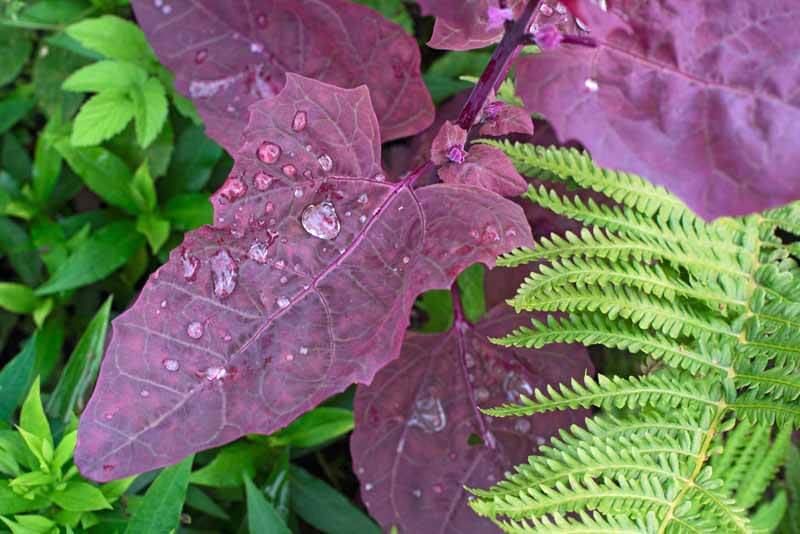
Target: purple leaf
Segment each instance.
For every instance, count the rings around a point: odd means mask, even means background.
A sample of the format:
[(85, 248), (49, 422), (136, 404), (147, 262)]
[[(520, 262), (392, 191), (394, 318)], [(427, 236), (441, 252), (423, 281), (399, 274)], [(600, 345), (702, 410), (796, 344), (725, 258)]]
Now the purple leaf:
[(670, 189), (702, 216), (709, 219), (726, 215), (741, 215), (783, 204), (800, 197), (800, 182), (796, 178), (800, 155), (796, 148), (800, 140), (800, 60), (795, 52), (800, 46), (800, 13), (790, 0), (685, 2), (679, 6), (667, 0), (615, 0), (610, 13), (604, 13), (585, 0), (580, 11), (586, 15), (598, 48), (567, 46), (518, 60), (518, 92), (530, 110), (542, 114), (554, 125), (561, 139), (576, 139), (588, 148), (599, 165), (634, 172)]
[(412, 180), (388, 182), (381, 172), (379, 127), (366, 87), (345, 90), (289, 73), (282, 93), (254, 105), (230, 178), (213, 198), (215, 224), (189, 233), (164, 266), (151, 276), (132, 308), (113, 321), (113, 334), (93, 396), (82, 414), (75, 460), (84, 475), (102, 482), (170, 464), (192, 452), (224, 444), (248, 433), (270, 433), (353, 382), (370, 383), (375, 373), (398, 355), (413, 302), (421, 290), (449, 287), (460, 270), (477, 261), (493, 266), (496, 254), (533, 243), (522, 209), (501, 197), (472, 187), (441, 185), (412, 189)]
[(470, 147), (465, 160), (462, 164), (450, 163), (446, 164), (439, 169), (439, 176), (445, 183), (457, 183), (479, 187), (504, 196), (517, 196), (527, 191), (527, 184), (522, 176), (518, 173), (510, 159), (501, 151), (495, 148), (478, 144)]
[(534, 127), (532, 119), (528, 111), (519, 107), (506, 104), (499, 101), (488, 103), (481, 115), (482, 119), (478, 129), (481, 136), (496, 137), (500, 137), (513, 134), (534, 135)]
[(504, 472), (521, 462), (560, 428), (582, 422), (586, 411), (567, 411), (522, 418), (496, 419), (481, 415), (475, 406), (488, 407), (518, 400), (520, 394), (530, 395), (534, 389), (580, 377), (593, 370), (586, 349), (580, 346), (552, 345), (540, 350), (508, 349), (492, 345), (487, 338), (501, 336), (529, 322), (529, 317), (518, 315), (509, 309), (495, 308), (476, 326), (460, 322), (448, 332), (440, 334), (407, 333), (401, 357), (381, 371), (371, 386), (358, 386), (355, 402), (355, 431), (350, 439), (354, 467), (361, 482), (362, 497), (370, 512), (387, 531), (394, 525), (402, 532), (437, 533), (443, 534), (496, 532), (497, 528), (469, 510), (464, 486), (487, 487), (502, 477)]
[(162, 4), (149, 0), (133, 0), (136, 14), (160, 60), (175, 73), (177, 90), (194, 100), (211, 136), (232, 153), (239, 147), (240, 136), (247, 122), (249, 105), (260, 99), (274, 97), (284, 85), (286, 72), (291, 72), (346, 88), (367, 84), (379, 120), (382, 139), (386, 141), (414, 134), (429, 126), (434, 116), (432, 100), (421, 78), (419, 49), (415, 41), (399, 26), (388, 21), (373, 10), (342, 0), (238, 0), (222, 2), (211, 0), (170, 0)]
[[(518, 16), (526, 4), (525, 0), (508, 0), (508, 9), (498, 9), (497, 0), (417, 0), (424, 15), (434, 15), (436, 19), (433, 34), (428, 45), (434, 48), (457, 50), (466, 50), (486, 47), (499, 41), (504, 33), (503, 21), (508, 18), (510, 10), (512, 16)], [(534, 18), (531, 28), (535, 28), (548, 23), (556, 26), (562, 31), (572, 30), (575, 26), (573, 19), (567, 10), (556, 0), (543, 0), (539, 11)]]

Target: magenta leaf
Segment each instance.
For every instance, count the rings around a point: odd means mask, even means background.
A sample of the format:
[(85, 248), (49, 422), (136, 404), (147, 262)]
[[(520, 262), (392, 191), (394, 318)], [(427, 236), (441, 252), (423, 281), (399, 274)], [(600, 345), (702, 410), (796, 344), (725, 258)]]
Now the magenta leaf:
[(355, 430), (351, 438), (353, 465), (360, 480), (362, 497), (370, 512), (387, 531), (396, 525), (401, 533), (496, 533), (496, 527), (472, 513), (466, 503), (468, 495), (463, 486), (488, 487), (515, 465), (523, 461), (560, 428), (581, 422), (586, 415), (584, 411), (567, 411), (522, 418), (495, 419), (483, 415), (476, 409), (519, 400), (519, 394), (530, 395), (534, 389), (580, 377), (593, 370), (586, 349), (580, 346), (552, 345), (540, 350), (508, 349), (491, 344), (487, 338), (501, 336), (529, 321), (529, 317), (518, 315), (508, 308), (495, 308), (475, 326), (460, 321), (448, 332), (440, 334), (407, 333), (400, 358), (379, 372), (371, 386), (358, 386), (355, 402)]
[(669, 1), (616, 0), (606, 14), (584, 0), (580, 13), (586, 13), (598, 48), (563, 45), (557, 49), (521, 59), (517, 64), (519, 94), (531, 111), (541, 113), (554, 125), (561, 139), (576, 139), (588, 148), (599, 165), (637, 173), (671, 190), (702, 216), (709, 219), (726, 215), (740, 215), (762, 210), (800, 198), (800, 181), (796, 180), (800, 162), (800, 98), (796, 89), (800, 83), (796, 51), (800, 45), (800, 13), (789, 0), (688, 2), (677, 8)]
[(473, 187), (441, 185), (413, 189), (411, 178), (397, 183), (385, 180), (380, 165), (380, 135), (367, 88), (342, 89), (289, 73), (282, 93), (255, 105), (230, 177), (213, 199), (216, 223), (191, 232), (162, 268), (151, 276), (134, 305), (113, 322), (113, 333), (94, 393), (81, 418), (75, 461), (84, 475), (99, 481), (120, 478), (175, 462), (192, 452), (224, 444), (248, 433), (270, 433), (353, 382), (369, 383), (377, 371), (398, 356), (414, 298), (424, 289), (449, 287), (459, 272), (476, 261), (493, 265), (496, 254), (533, 243), (522, 209), (501, 197)]
[(527, 184), (523, 177), (519, 174), (510, 160), (501, 150), (485, 145), (477, 144), (470, 147), (465, 159), (462, 163), (447, 163), (438, 170), (441, 180), (447, 183), (458, 183), (480, 187), (504, 196), (517, 196), (527, 191)]
[(500, 137), (513, 134), (534, 135), (534, 126), (530, 113), (525, 109), (515, 106), (509, 105), (499, 101), (495, 101), (488, 104), (482, 112), (479, 127), (479, 133), (481, 136), (494, 137)]
[(249, 105), (260, 99), (273, 97), (282, 89), (287, 71), (346, 88), (367, 85), (380, 125), (382, 139), (386, 141), (418, 133), (430, 124), (434, 115), (432, 100), (421, 78), (419, 49), (415, 41), (399, 26), (386, 20), (373, 10), (344, 0), (236, 0), (223, 2), (212, 0), (170, 0), (162, 3), (149, 0), (133, 0), (136, 14), (160, 60), (175, 73), (177, 90), (194, 100), (211, 136), (232, 153), (239, 147), (240, 136), (247, 122)]

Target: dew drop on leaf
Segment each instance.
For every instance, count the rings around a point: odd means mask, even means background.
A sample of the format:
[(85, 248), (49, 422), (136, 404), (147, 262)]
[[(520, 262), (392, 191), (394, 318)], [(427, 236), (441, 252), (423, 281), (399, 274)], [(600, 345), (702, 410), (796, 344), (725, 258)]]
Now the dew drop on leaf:
[(200, 64), (204, 63), (208, 56), (208, 51), (204, 49), (196, 52), (195, 57), (195, 62), (196, 64)]
[(283, 173), (287, 176), (291, 177), (295, 176), (297, 172), (297, 168), (294, 165), (290, 164), (286, 164), (281, 168)]
[(318, 161), (319, 164), (322, 169), (327, 172), (331, 170), (333, 166), (333, 161), (331, 157), (326, 154), (322, 154), (324, 155), (319, 156)]
[(303, 346), (299, 347), (299, 353), (302, 355), (307, 355), (309, 351), (307, 347)]
[(211, 382), (223, 379), (227, 374), (227, 370), (222, 367), (209, 367), (205, 373), (205, 378)]
[(268, 20), (265, 14), (261, 14), (257, 15), (256, 20), (257, 25), (262, 29), (266, 28), (268, 24)]
[(279, 307), (281, 308), (285, 308), (289, 306), (290, 302), (290, 301), (287, 297), (283, 296), (282, 296), (278, 298), (276, 302)]
[(443, 491), (443, 487), (442, 485), (437, 483), (432, 486), (433, 491), (437, 494), (441, 494)]
[(515, 430), (521, 433), (527, 433), (531, 427), (531, 422), (526, 419), (518, 419), (515, 424)]
[(254, 241), (250, 247), (248, 253), (249, 258), (257, 263), (262, 264), (267, 264), (268, 258), (269, 244), (265, 243), (261, 241)]
[(599, 85), (597, 81), (591, 78), (587, 78), (584, 83), (585, 87), (591, 92), (597, 92), (599, 89)]
[(330, 201), (324, 201), (319, 204), (311, 204), (306, 207), (302, 213), (301, 218), (302, 226), (306, 232), (315, 237), (326, 240), (334, 240), (339, 234), (341, 229), (341, 225), (334, 206)]
[(529, 383), (515, 372), (511, 372), (506, 375), (503, 381), (502, 386), (508, 400), (514, 402), (519, 402), (521, 396), (530, 397), (533, 393), (533, 389)]
[(211, 271), (213, 276), (213, 289), (216, 296), (221, 299), (228, 297), (235, 290), (238, 277), (238, 266), (226, 249), (221, 249), (216, 254), (211, 257), (210, 262)]
[(200, 263), (199, 259), (184, 249), (181, 259), (183, 274), (184, 279), (191, 282), (195, 280)]
[(202, 323), (197, 321), (192, 321), (194, 322), (189, 323), (187, 327), (187, 334), (190, 338), (195, 339), (199, 339), (203, 336), (204, 332), (204, 327)]
[(480, 402), (485, 402), (483, 401), (489, 400), (488, 399), (490, 395), (488, 390), (484, 387), (480, 387), (475, 390), (475, 399)]
[(219, 194), (229, 201), (233, 201), (245, 195), (247, 191), (247, 185), (239, 178), (235, 177), (226, 181)]
[(362, 204), (366, 204), (368, 201), (368, 196), (366, 193), (362, 193), (357, 199), (358, 203)]
[(258, 171), (254, 176), (253, 181), (256, 188), (260, 191), (265, 191), (272, 185), (273, 177), (267, 173), (263, 171)]
[(433, 433), (441, 431), (446, 427), (447, 419), (440, 400), (434, 397), (427, 397), (416, 400), (413, 413), (408, 422), (408, 426), (415, 426), (420, 428), (427, 433)]
[(269, 164), (275, 163), (280, 158), (282, 151), (281, 147), (271, 142), (263, 142), (257, 150), (257, 158), (264, 163)]
[(294, 197), (299, 198), (303, 196), (303, 192), (302, 189), (298, 188), (294, 190)]
[(180, 365), (178, 361), (174, 359), (165, 359), (162, 363), (163, 367), (168, 371), (173, 372), (179, 371)]
[(307, 124), (307, 113), (304, 111), (298, 111), (295, 115), (293, 119), (292, 125), (292, 129), (297, 132), (304, 130)]
[(144, 389), (140, 391), (140, 395), (141, 397), (146, 398), (150, 396), (150, 392), (148, 390)]

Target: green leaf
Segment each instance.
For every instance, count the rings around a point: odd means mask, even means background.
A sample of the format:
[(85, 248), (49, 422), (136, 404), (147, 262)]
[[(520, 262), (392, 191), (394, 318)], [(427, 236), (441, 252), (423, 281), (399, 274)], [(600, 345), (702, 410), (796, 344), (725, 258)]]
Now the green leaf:
[(156, 60), (143, 33), (136, 25), (131, 22), (112, 15), (107, 15), (97, 18), (84, 20), (68, 27), (65, 32), (85, 47), (99, 53), (108, 58), (121, 60), (149, 62)]
[(131, 189), (132, 175), (125, 163), (112, 153), (105, 149), (100, 147), (80, 148), (72, 146), (66, 139), (56, 143), (56, 148), (64, 157), (74, 172), (79, 175), (87, 187), (110, 204), (133, 214), (137, 213), (136, 201)]
[[(42, 381), (45, 382), (56, 366), (60, 364), (62, 355), (61, 351), (64, 342), (65, 332), (64, 322), (62, 314), (56, 314), (37, 328), (35, 342), (36, 366), (36, 374), (40, 375)], [(47, 301), (52, 303), (53, 299), (48, 297)]]
[(34, 102), (31, 98), (18, 96), (11, 96), (0, 101), (0, 134), (7, 131), (26, 115), (34, 107)]
[(113, 296), (109, 296), (92, 319), (73, 350), (55, 388), (49, 397), (46, 408), (52, 418), (67, 423), (69, 419), (88, 392), (96, 377), (102, 357)]
[(14, 80), (26, 64), (32, 49), (32, 44), (29, 37), (30, 33), (26, 31), (8, 27), (0, 26), (0, 86), (4, 85)]
[(223, 447), (212, 461), (207, 465), (191, 474), (190, 483), (214, 487), (236, 487), (241, 485), (243, 476), (252, 478), (258, 466), (263, 465), (270, 453), (269, 449), (263, 445), (244, 441), (238, 441)]
[(35, 196), (41, 207), (49, 201), (57, 183), (62, 167), (63, 158), (55, 147), (55, 142), (61, 138), (57, 133), (61, 126), (60, 120), (51, 119), (39, 135), (36, 142), (32, 172), (32, 185)]
[(66, 24), (76, 20), (84, 16), (87, 10), (87, 5), (85, 1), (81, 0), (40, 0), (31, 3), (20, 15), (20, 20), (55, 25)]
[(379, 12), (387, 19), (399, 25), (408, 33), (413, 35), (413, 21), (403, 1), (404, 0), (355, 0), (356, 3), (369, 7)]
[(153, 142), (163, 127), (167, 117), (168, 104), (164, 88), (159, 80), (151, 77), (143, 84), (135, 88), (132, 93), (135, 105), (134, 109), (137, 139), (140, 146), (146, 148)]
[(152, 213), (143, 213), (137, 219), (136, 230), (146, 237), (153, 253), (157, 253), (164, 244), (168, 238), (170, 233), (170, 222)]
[(69, 481), (63, 490), (56, 491), (52, 493), (51, 497), (54, 503), (67, 511), (82, 512), (111, 509), (112, 507), (103, 494), (98, 488), (85, 482), (75, 481)]
[(36, 363), (35, 345), (36, 341), (35, 335), (25, 342), (20, 352), (0, 370), (0, 421), (9, 421), (33, 382), (35, 373)]
[(271, 503), (267, 501), (263, 494), (256, 488), (251, 479), (245, 476), (244, 480), (246, 492), (247, 506), (247, 517), (249, 530), (251, 533), (266, 534), (291, 534), (291, 532), (275, 510)]
[(423, 311), (427, 317), (425, 324), (419, 329), (423, 332), (444, 332), (450, 329), (452, 325), (454, 317), (453, 303), (450, 291), (442, 290), (434, 290), (425, 293), (417, 300), (417, 307)]
[(0, 166), (20, 184), (28, 181), (31, 175), (32, 165), (27, 149), (23, 147), (18, 137), (11, 132), (7, 132), (3, 137), (3, 144)]
[(124, 494), (136, 479), (136, 476), (132, 476), (126, 478), (113, 481), (102, 485), (100, 489), (103, 494), (110, 503), (115, 501)]
[(35, 511), (46, 507), (48, 503), (46, 499), (42, 497), (35, 497), (32, 499), (25, 498), (19, 495), (10, 488), (8, 480), (0, 479), (0, 514), (5, 515), (9, 515)]
[(0, 307), (15, 313), (22, 314), (30, 313), (39, 305), (39, 300), (35, 295), (32, 289), (22, 284), (0, 282)]
[(292, 509), (307, 523), (328, 534), (351, 534), (357, 532), (361, 534), (380, 534), (380, 528), (360, 510), (353, 505), (350, 500), (342, 495), (326, 483), (316, 478), (300, 467), (292, 466), (290, 470), (291, 481)]
[[(116, 136), (106, 143), (107, 147), (127, 164), (129, 168), (137, 168), (146, 160), (152, 177), (163, 176), (168, 168), (173, 151), (174, 133), (168, 116), (164, 127), (155, 140), (146, 149), (141, 147), (136, 139), (135, 124), (131, 123), (122, 133)], [(160, 184), (161, 180), (155, 181)]]
[(141, 502), (128, 523), (125, 534), (162, 533), (168, 533), (178, 527), (182, 508), (186, 495), (193, 460), (193, 456), (189, 456), (178, 464), (163, 470), (148, 489)]
[(54, 532), (55, 522), (43, 516), (33, 515), (20, 515), (15, 516), (16, 522), (10, 520), (0, 516), (0, 518), (9, 528), (13, 534), (51, 534)]
[(480, 76), (490, 59), (490, 54), (476, 51), (464, 52), (451, 51), (446, 53), (435, 60), (423, 76), (425, 83), (432, 95), (434, 102), (439, 103), (456, 94), (472, 87), (472, 83), (461, 80), (460, 77), (465, 75)]
[(223, 508), (218, 505), (215, 501), (204, 492), (195, 486), (190, 486), (187, 492), (186, 501), (186, 505), (210, 516), (223, 520), (230, 521), (230, 517)]
[(213, 208), (210, 202), (208, 195), (200, 193), (185, 193), (173, 197), (168, 200), (163, 207), (162, 214), (168, 219), (177, 230), (186, 231), (190, 231), (204, 225), (212, 223), (213, 215)]
[(41, 279), (41, 261), (38, 254), (25, 230), (20, 226), (6, 217), (0, 217), (0, 253), (4, 254), (15, 271), (26, 285), (33, 286), (38, 285)]
[(74, 121), (71, 142), (76, 147), (96, 145), (112, 137), (122, 131), (134, 116), (134, 105), (126, 92), (117, 90), (109, 90), (93, 96), (84, 103)]
[(136, 231), (134, 222), (127, 220), (123, 220), (105, 226), (90, 236), (85, 242), (81, 244), (62, 266), (47, 282), (37, 289), (37, 295), (51, 294), (88, 285), (104, 278), (126, 263), (143, 244), (144, 238)]
[(149, 171), (147, 162), (145, 161), (139, 167), (134, 174), (131, 183), (131, 190), (139, 213), (152, 212), (155, 208), (157, 204), (157, 198), (153, 179)]
[(125, 91), (145, 83), (148, 75), (145, 69), (133, 63), (123, 61), (103, 60), (83, 67), (71, 74), (62, 84), (62, 88), (68, 91), (81, 92)]
[(64, 435), (55, 450), (52, 463), (52, 467), (57, 470), (61, 469), (72, 457), (76, 445), (77, 437), (77, 431), (75, 430)]
[(459, 276), (457, 280), (463, 311), (468, 321), (472, 323), (477, 323), (486, 312), (486, 306), (484, 290), (484, 285), (485, 267), (481, 264), (474, 264), (462, 272)]
[(166, 178), (159, 183), (159, 191), (162, 197), (170, 197), (184, 191), (199, 191), (208, 183), (214, 168), (223, 153), (221, 147), (206, 136), (201, 126), (190, 126), (180, 134)]
[(279, 456), (275, 460), (272, 470), (263, 488), (264, 493), (272, 504), (279, 516), (286, 522), (289, 520), (290, 509), (291, 505), (290, 498), (290, 485), (289, 478), (290, 456), (291, 449), (285, 446), (281, 451)]
[(317, 446), (346, 434), (352, 430), (354, 425), (352, 412), (346, 409), (330, 407), (319, 407), (306, 413), (293, 422), (287, 427), (276, 433), (272, 438), (280, 445), (288, 444), (296, 448), (307, 448)]
[(42, 46), (34, 63), (32, 77), (35, 97), (39, 107), (50, 117), (71, 117), (77, 110), (83, 100), (83, 95), (64, 91), (61, 87), (66, 78), (77, 69), (86, 64), (87, 60), (79, 55), (62, 48)]
[(34, 381), (31, 387), (27, 397), (23, 404), (20, 415), (19, 428), (49, 443), (52, 449), (53, 441), (49, 423), (46, 417), (41, 400), (39, 382), (38, 376)]

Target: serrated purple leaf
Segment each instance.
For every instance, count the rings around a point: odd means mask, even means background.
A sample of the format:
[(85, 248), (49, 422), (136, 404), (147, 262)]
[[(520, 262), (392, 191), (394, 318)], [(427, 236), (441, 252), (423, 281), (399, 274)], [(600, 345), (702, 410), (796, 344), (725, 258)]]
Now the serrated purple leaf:
[(494, 137), (500, 137), (513, 134), (530, 135), (534, 135), (534, 125), (530, 113), (525, 109), (515, 106), (509, 105), (499, 101), (495, 101), (488, 104), (484, 109), (481, 115), (481, 120), (478, 131), (481, 136)]
[(262, 98), (271, 98), (282, 89), (287, 71), (346, 88), (367, 85), (379, 120), (382, 139), (386, 141), (415, 134), (429, 125), (435, 116), (432, 100), (421, 78), (419, 49), (415, 41), (399, 26), (366, 7), (342, 0), (238, 0), (222, 2), (212, 0), (172, 0), (162, 3), (149, 0), (133, 0), (137, 18), (161, 61), (175, 73), (177, 90), (193, 99), (206, 125), (208, 134), (232, 153), (239, 147), (240, 136), (247, 122), (249, 105)]
[(623, 0), (609, 2), (610, 12), (606, 14), (586, 0), (580, 8), (592, 29), (590, 35), (599, 42), (597, 48), (565, 46), (517, 61), (517, 90), (531, 111), (541, 113), (554, 125), (561, 139), (576, 139), (588, 148), (599, 165), (636, 173), (668, 188), (706, 219), (759, 211), (800, 198), (800, 182), (796, 177), (800, 156), (796, 148), (800, 140), (800, 62), (795, 52), (800, 46), (800, 12), (793, 1), (771, 0), (753, 3), (746, 0), (690, 2)]
[[(569, 411), (518, 418), (495, 419), (480, 414), (474, 406), (489, 407), (518, 400), (520, 394), (530, 395), (534, 389), (580, 377), (593, 370), (586, 349), (579, 346), (552, 345), (540, 350), (508, 349), (491, 344), (487, 338), (501, 336), (529, 321), (529, 316), (518, 315), (508, 308), (494, 308), (477, 326), (460, 322), (448, 332), (440, 334), (407, 333), (401, 357), (380, 372), (371, 386), (358, 386), (355, 402), (355, 430), (350, 440), (354, 467), (361, 482), (361, 495), (370, 512), (387, 531), (395, 525), (403, 532), (450, 534), (496, 532), (496, 527), (470, 511), (464, 486), (487, 487), (499, 480), (504, 472), (523, 461), (560, 428), (582, 422), (586, 411)], [(481, 435), (493, 442), (493, 447), (481, 442)]]
[(133, 306), (113, 322), (113, 334), (94, 393), (81, 417), (75, 461), (85, 476), (102, 482), (168, 465), (195, 451), (221, 445), (249, 433), (270, 433), (353, 382), (369, 383), (377, 371), (398, 355), (415, 296), (431, 287), (448, 288), (461, 270), (478, 261), (492, 266), (496, 255), (519, 246), (531, 246), (532, 238), (522, 209), (501, 197), (472, 187), (441, 185), (413, 189), (412, 181), (390, 182), (381, 174), (379, 128), (366, 87), (343, 89), (289, 73), (282, 93), (255, 104), (229, 179), (212, 199), (216, 223), (187, 234), (167, 263), (152, 275)]

